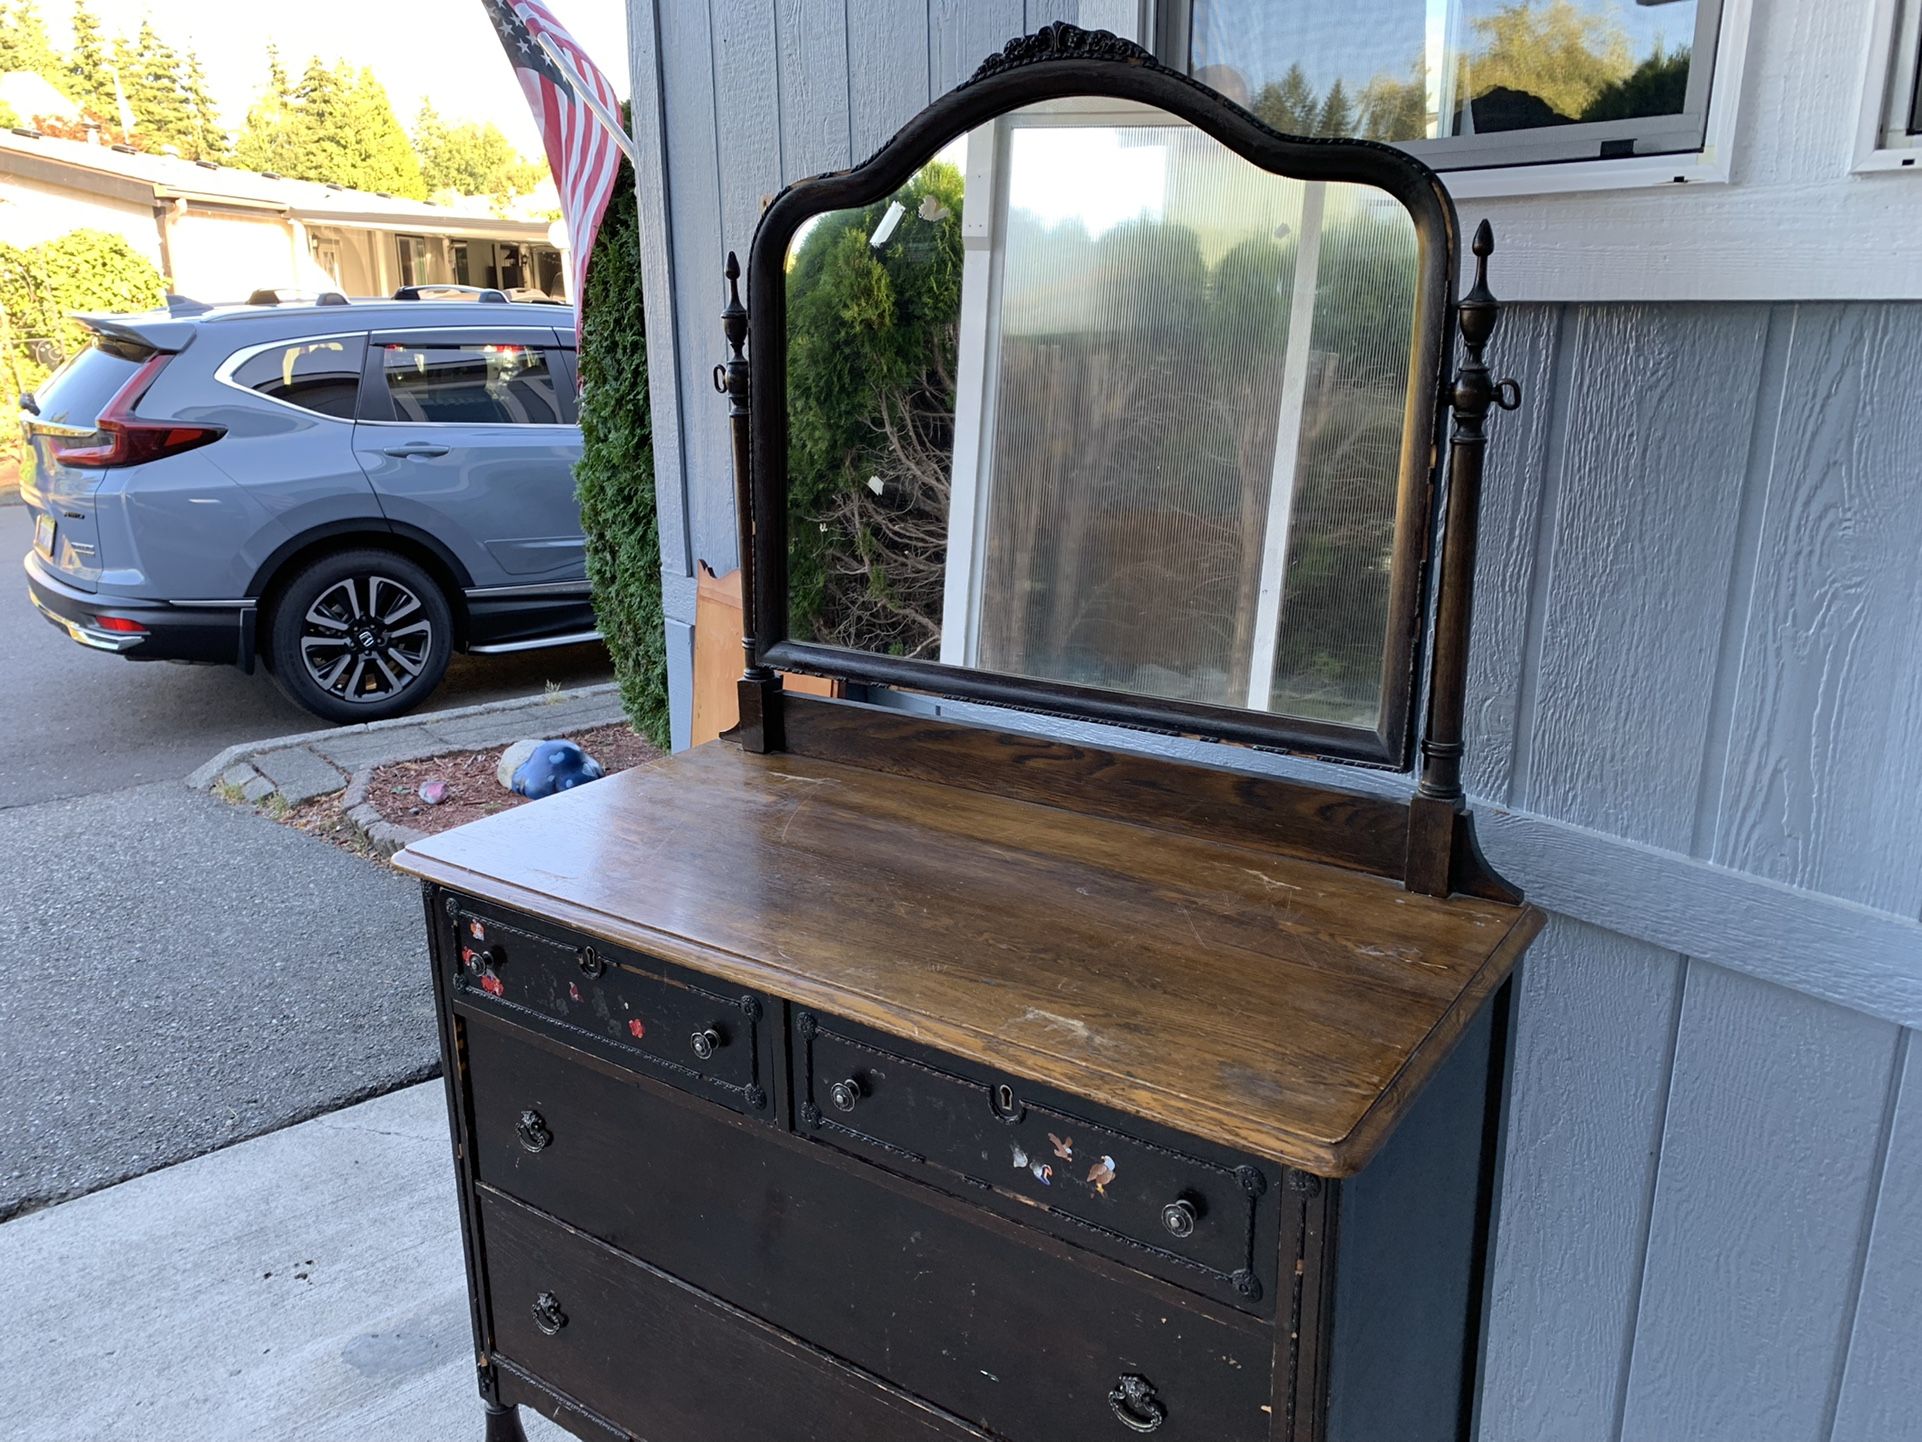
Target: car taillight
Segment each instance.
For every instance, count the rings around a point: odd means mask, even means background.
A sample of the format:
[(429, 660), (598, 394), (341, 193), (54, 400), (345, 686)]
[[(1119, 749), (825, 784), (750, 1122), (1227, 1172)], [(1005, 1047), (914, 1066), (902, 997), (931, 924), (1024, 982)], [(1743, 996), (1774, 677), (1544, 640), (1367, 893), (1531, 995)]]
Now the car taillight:
[(171, 356), (166, 353), (158, 353), (146, 359), (101, 411), (93, 435), (79, 439), (52, 438), (50, 448), (58, 463), (75, 468), (102, 468), (140, 464), (184, 452), (215, 441), (225, 434), (226, 427), (144, 419), (132, 415), (133, 406), (143, 397)]
[(96, 616), (93, 621), (100, 630), (129, 634), (144, 634), (147, 628), (130, 618), (111, 616)]

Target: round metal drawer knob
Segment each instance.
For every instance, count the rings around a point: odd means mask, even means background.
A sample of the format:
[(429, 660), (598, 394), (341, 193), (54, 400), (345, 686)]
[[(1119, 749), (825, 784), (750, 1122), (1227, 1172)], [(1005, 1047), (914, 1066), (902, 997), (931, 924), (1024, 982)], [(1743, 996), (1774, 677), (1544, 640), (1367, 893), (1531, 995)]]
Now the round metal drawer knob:
[(534, 1322), (540, 1331), (549, 1336), (556, 1336), (569, 1320), (552, 1292), (542, 1292), (536, 1298), (531, 1309)]
[(541, 1152), (553, 1142), (553, 1134), (539, 1111), (528, 1109), (521, 1113), (516, 1129), (521, 1145), (531, 1153)]
[(1116, 1418), (1131, 1430), (1144, 1433), (1157, 1431), (1167, 1419), (1166, 1407), (1156, 1398), (1154, 1386), (1144, 1377), (1134, 1373), (1121, 1376), (1109, 1396), (1110, 1407)]
[(843, 1113), (852, 1112), (864, 1093), (864, 1089), (858, 1079), (850, 1078), (832, 1084), (829, 1090), (830, 1100), (835, 1108)]
[(723, 1038), (719, 1030), (711, 1026), (693, 1034), (691, 1045), (697, 1058), (704, 1061), (712, 1059), (716, 1052), (723, 1044)]
[(1161, 1212), (1162, 1223), (1167, 1232), (1179, 1239), (1187, 1239), (1194, 1234), (1198, 1220), (1198, 1211), (1193, 1202), (1186, 1198), (1181, 1198), (1164, 1206)]

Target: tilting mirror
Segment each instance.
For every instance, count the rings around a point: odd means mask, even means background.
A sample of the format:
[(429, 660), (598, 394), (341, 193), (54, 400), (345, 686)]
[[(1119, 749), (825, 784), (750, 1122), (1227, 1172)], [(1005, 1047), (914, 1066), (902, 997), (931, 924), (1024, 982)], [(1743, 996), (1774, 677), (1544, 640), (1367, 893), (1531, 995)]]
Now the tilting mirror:
[[(756, 316), (779, 356), (755, 352), (757, 412), (785, 437), (756, 456), (760, 538), (773, 586), (763, 600), (760, 648), (776, 665), (1395, 762), (1405, 755), (1446, 284), (1436, 279), (1451, 227), (1386, 161), (1384, 178), (1318, 175), (1291, 153), (1257, 159), (1182, 115), (1123, 96), (1060, 95), (991, 116), (896, 166), (906, 178), (834, 208), (789, 206), (757, 238)], [(778, 271), (760, 252), (779, 243)]]

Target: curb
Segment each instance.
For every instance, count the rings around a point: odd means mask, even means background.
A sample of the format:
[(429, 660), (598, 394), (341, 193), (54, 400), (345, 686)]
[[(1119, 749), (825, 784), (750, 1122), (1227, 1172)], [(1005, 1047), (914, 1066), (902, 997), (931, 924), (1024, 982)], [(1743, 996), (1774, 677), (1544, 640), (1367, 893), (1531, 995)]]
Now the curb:
[(374, 767), (368, 766), (356, 772), (346, 788), (341, 801), (342, 814), (368, 844), (383, 856), (390, 857), (405, 847), (426, 837), (426, 832), (387, 821), (367, 799), (367, 790)]
[[(446, 752), (484, 749), (532, 735), (558, 735), (624, 719), (616, 682), (567, 691), (486, 703), (247, 742), (227, 747), (190, 774), (186, 784), (204, 792), (223, 786), (256, 805), (276, 796), (289, 806), (347, 789), (377, 766)], [(410, 838), (417, 834), (381, 821), (380, 825)], [(354, 806), (366, 808), (364, 780)]]

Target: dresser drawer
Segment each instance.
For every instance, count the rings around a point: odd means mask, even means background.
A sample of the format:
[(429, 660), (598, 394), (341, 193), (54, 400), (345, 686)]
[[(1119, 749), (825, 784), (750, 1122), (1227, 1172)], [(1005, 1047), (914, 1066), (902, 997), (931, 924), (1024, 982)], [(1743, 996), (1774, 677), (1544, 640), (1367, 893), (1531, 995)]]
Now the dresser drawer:
[[(499, 1026), (476, 1021), (465, 1029), (475, 1168), (484, 1191), (496, 1188), (1010, 1442), (1119, 1442), (1137, 1431), (1115, 1409), (1156, 1425), (1159, 1442), (1266, 1442), (1273, 1331), (1234, 1310), (1145, 1277), (911, 1181), (575, 1061)], [(499, 1307), (531, 1305), (501, 1281), (492, 1229), (486, 1235), (490, 1293)], [(779, 1425), (763, 1435), (772, 1441), (810, 1434)], [(640, 1355), (645, 1337), (637, 1331), (623, 1357)], [(702, 1361), (711, 1386), (729, 1374)]]
[(982, 1435), (730, 1308), (509, 1202), (487, 1197), (480, 1212), (488, 1259), (492, 1332), (496, 1356), (651, 1442), (724, 1437), (789, 1442), (984, 1442)]
[(1044, 1088), (1039, 1088), (807, 1011), (795, 1018), (797, 1124), (806, 1134), (839, 1147), (914, 1169), (931, 1167), (988, 1188), (1020, 1204), (1009, 1214), (1053, 1221), (1064, 1235), (1133, 1264), (1260, 1312), (1272, 1293), (1279, 1170), (1125, 1120)]
[(450, 895), (442, 911), (453, 933), (451, 956), (453, 991), (458, 1002), (477, 1011), (498, 1015), (751, 1114), (772, 1115), (768, 1082), (773, 1055), (768, 1008), (761, 997), (740, 989), (727, 989), (696, 973), (496, 908), (475, 905)]

